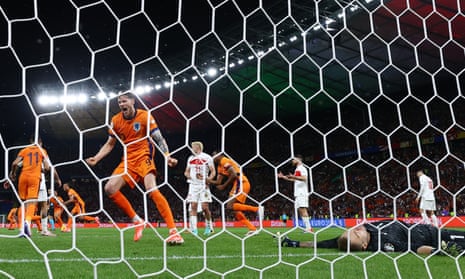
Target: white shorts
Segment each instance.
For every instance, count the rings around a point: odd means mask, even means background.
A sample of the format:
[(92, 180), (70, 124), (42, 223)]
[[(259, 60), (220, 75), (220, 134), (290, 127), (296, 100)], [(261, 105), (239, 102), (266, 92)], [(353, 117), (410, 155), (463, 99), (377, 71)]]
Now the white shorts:
[(197, 202), (201, 203), (205, 202), (210, 203), (212, 202), (212, 198), (210, 189), (204, 185), (189, 184), (189, 190), (188, 195), (186, 199), (186, 201), (190, 203), (193, 202)]
[(309, 200), (308, 196), (304, 195), (300, 196), (296, 196), (295, 199), (295, 208), (308, 208), (309, 206)]
[(41, 180), (38, 195), (38, 202), (46, 202), (48, 198), (47, 197), (47, 192), (46, 185), (44, 180)]
[(419, 208), (424, 210), (428, 210), (435, 211), (436, 209), (436, 204), (435, 200), (425, 200), (421, 199)]

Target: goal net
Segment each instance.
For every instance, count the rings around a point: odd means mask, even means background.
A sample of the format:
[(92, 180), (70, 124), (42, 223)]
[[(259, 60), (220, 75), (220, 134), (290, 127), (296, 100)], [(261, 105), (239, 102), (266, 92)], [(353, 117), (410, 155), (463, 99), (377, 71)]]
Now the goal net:
[[(303, 242), (331, 239), (361, 223), (390, 219), (416, 224), (423, 222), (416, 201), (420, 187), (416, 172), (421, 169), (432, 179), (440, 228), (459, 229), (465, 226), (463, 199), (465, 147), (465, 21), (463, 1), (383, 0), (238, 0), (154, 1), (74, 0), (56, 1), (0, 1), (0, 109), (1, 183), (8, 181), (11, 164), (20, 149), (27, 146), (30, 135), (42, 138), (54, 168), (86, 200), (86, 216), (99, 216), (101, 224), (87, 223), (64, 206), (63, 220), (70, 220), (71, 234), (57, 231), (57, 238), (40, 237), (34, 230), (31, 238), (19, 238), (19, 230), (7, 230), (6, 220), (0, 232), (0, 247), (11, 247), (11, 254), (1, 250), (0, 273), (9, 278), (32, 276), (66, 278), (78, 273), (84, 277), (242, 278), (323, 277), (327, 278), (396, 277), (434, 277), (446, 274), (463, 279), (464, 261), (448, 253), (421, 255), (410, 249), (406, 252), (388, 253), (380, 248), (374, 252), (359, 252), (320, 248), (293, 249), (279, 245), (285, 237)], [(87, 166), (85, 159), (95, 154), (107, 139), (112, 116), (120, 111), (116, 96), (125, 91), (135, 92), (137, 108), (148, 110), (156, 120), (178, 165), (170, 169), (162, 152), (156, 152), (157, 184), (171, 206), (178, 230), (186, 241), (182, 246), (169, 247), (164, 241), (168, 234), (165, 223), (142, 185), (122, 190), (140, 216), (148, 222), (141, 242), (132, 242), (133, 227), (128, 217), (106, 196), (104, 188), (126, 147), (118, 141), (115, 149), (95, 167)], [(260, 221), (254, 212), (245, 216), (259, 229), (258, 235), (246, 236), (246, 230), (228, 207), (228, 190), (221, 191), (212, 186), (213, 201), (210, 205), (216, 231), (210, 236), (189, 234), (188, 204), (185, 200), (188, 187), (184, 172), (192, 141), (202, 141), (207, 153), (218, 151), (235, 161), (252, 186), (246, 204), (265, 207), (265, 219)], [(314, 232), (302, 234), (303, 221), (294, 205), (293, 185), (277, 175), (293, 173), (292, 159), (299, 153), (308, 172), (310, 222)], [(0, 216), (6, 215), (18, 196), (17, 189), (0, 189)], [(66, 200), (66, 195), (52, 177), (48, 185)], [(199, 230), (203, 229), (203, 218), (200, 214)]]

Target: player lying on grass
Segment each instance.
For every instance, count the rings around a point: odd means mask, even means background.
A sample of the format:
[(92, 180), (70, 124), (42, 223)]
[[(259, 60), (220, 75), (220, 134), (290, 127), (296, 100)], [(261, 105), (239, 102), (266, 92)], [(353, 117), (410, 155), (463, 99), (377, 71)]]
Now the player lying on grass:
[(383, 221), (362, 224), (346, 231), (340, 236), (332, 239), (315, 242), (313, 241), (297, 241), (284, 237), (281, 242), (282, 247), (332, 248), (337, 248), (343, 251), (371, 251), (398, 252), (413, 251), (419, 254), (427, 255), (436, 253), (439, 249), (453, 256), (457, 256), (463, 252), (465, 245), (465, 231), (452, 230), (446, 229), (439, 229), (431, 225), (423, 224), (409, 224), (395, 220), (385, 220)]

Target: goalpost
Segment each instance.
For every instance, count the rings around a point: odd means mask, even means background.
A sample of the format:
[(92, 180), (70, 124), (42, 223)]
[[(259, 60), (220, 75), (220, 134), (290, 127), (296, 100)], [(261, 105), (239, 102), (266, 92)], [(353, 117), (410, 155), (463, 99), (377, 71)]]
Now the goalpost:
[[(7, 180), (10, 166), (18, 151), (26, 145), (30, 132), (41, 135), (56, 170), (81, 183), (88, 205), (88, 214), (99, 214), (108, 224), (129, 222), (107, 198), (102, 187), (109, 178), (119, 155), (116, 150), (95, 169), (84, 163), (105, 141), (112, 116), (119, 111), (115, 98), (120, 91), (132, 90), (137, 96), (138, 107), (149, 110), (156, 119), (170, 147), (172, 156), (180, 160), (176, 169), (168, 169), (163, 155), (157, 152), (158, 184), (169, 202), (182, 233), (187, 232), (186, 205), (187, 186), (183, 174), (192, 141), (202, 141), (207, 152), (220, 151), (238, 163), (253, 187), (247, 203), (263, 206), (269, 219), (262, 223), (252, 220), (260, 229), (259, 237), (274, 245), (272, 238), (300, 232), (289, 220), (287, 228), (279, 221), (282, 214), (297, 216), (291, 188), (278, 179), (277, 173), (293, 171), (289, 164), (294, 155), (302, 154), (309, 174), (311, 224), (316, 229), (307, 239), (325, 239), (331, 229), (342, 231), (351, 226), (378, 218), (392, 218), (418, 223), (420, 219), (415, 200), (419, 187), (415, 172), (423, 168), (433, 180), (441, 227), (465, 226), (463, 203), (465, 148), (465, 4), (458, 0), (425, 1), (421, 0), (266, 0), (248, 1), (242, 0), (153, 1), (54, 1), (32, 0), (25, 3), (0, 3), (0, 111), (5, 114), (0, 122), (1, 181)], [(43, 257), (47, 276), (54, 277), (49, 258), (56, 254), (77, 255), (92, 268), (94, 277), (98, 277), (100, 267), (107, 265), (125, 264), (131, 276), (146, 277), (161, 275), (174, 278), (204, 276), (234, 278), (245, 276), (279, 278), (273, 270), (291, 270), (291, 277), (306, 278), (305, 273), (316, 270), (335, 279), (346, 271), (338, 269), (340, 262), (354, 260), (361, 268), (365, 277), (377, 273), (369, 270), (372, 256), (385, 256), (399, 277), (405, 276), (400, 262), (405, 253), (391, 257), (380, 250), (372, 255), (352, 253), (320, 254), (317, 248), (308, 253), (308, 259), (296, 263), (291, 253), (278, 245), (264, 266), (249, 261), (252, 238), (232, 231), (233, 217), (226, 208), (227, 194), (213, 190), (212, 211), (217, 222), (213, 236), (195, 238), (199, 255), (191, 256), (200, 262), (197, 271), (188, 272), (182, 264), (168, 264), (168, 260), (184, 257), (161, 241), (167, 237), (157, 222), (161, 219), (141, 186), (128, 194), (132, 204), (150, 224), (143, 235), (158, 244), (153, 251), (147, 251), (147, 266), (153, 261), (161, 262), (159, 269), (147, 271), (137, 261), (136, 248), (123, 240), (132, 228), (121, 227), (111, 231), (118, 244), (102, 240), (105, 245), (120, 246), (118, 257), (109, 259), (106, 255), (88, 255), (77, 230), (73, 230), (70, 249), (43, 249), (42, 239), (30, 238), (31, 250)], [(220, 244), (222, 236), (237, 242), (238, 266), (227, 267), (228, 256), (209, 248)], [(434, 274), (431, 257), (415, 257), (425, 268), (427, 276)], [(452, 273), (463, 279), (463, 260), (453, 258)], [(2, 230), (0, 241), (10, 240), (15, 236)], [(2, 266), (0, 273), (13, 278), (7, 266)], [(221, 261), (217, 266), (208, 262), (211, 257)], [(0, 264), (9, 260), (0, 255)]]

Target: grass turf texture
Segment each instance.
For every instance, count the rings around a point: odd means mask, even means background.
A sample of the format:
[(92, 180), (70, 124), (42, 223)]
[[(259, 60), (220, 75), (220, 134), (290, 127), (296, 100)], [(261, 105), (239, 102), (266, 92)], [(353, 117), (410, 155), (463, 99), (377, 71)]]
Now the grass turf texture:
[[(272, 236), (277, 232), (298, 240), (308, 240), (314, 237), (310, 234), (304, 234), (299, 230), (267, 229), (254, 236), (243, 238), (246, 230), (236, 228), (221, 232), (217, 229), (204, 245), (203, 229), (198, 230), (200, 239), (188, 233), (182, 233), (186, 243), (180, 246), (165, 246), (157, 233), (166, 238), (167, 229), (158, 229), (146, 228), (142, 239), (138, 243), (133, 242), (133, 229), (121, 231), (108, 228), (92, 229), (76, 229), (74, 238), (72, 233), (57, 232), (57, 237), (42, 237), (35, 230), (31, 239), (21, 238), (8, 238), (19, 232), (0, 228), (0, 276), (7, 274), (15, 278), (48, 278), (47, 268), (51, 271), (53, 278), (134, 278), (138, 275), (150, 274), (149, 278), (168, 278), (185, 277), (195, 273), (195, 278), (221, 278), (221, 273), (226, 278), (260, 278), (262, 272), (262, 278), (332, 278), (381, 278), (458, 278), (465, 273), (465, 258), (456, 259), (446, 256), (434, 256), (427, 258), (409, 253), (405, 254), (393, 253), (388, 255), (379, 253), (375, 254), (363, 252), (348, 254), (332, 249), (315, 249), (279, 247)], [(331, 228), (317, 231), (318, 239), (322, 240), (334, 237), (341, 233), (341, 229)]]

